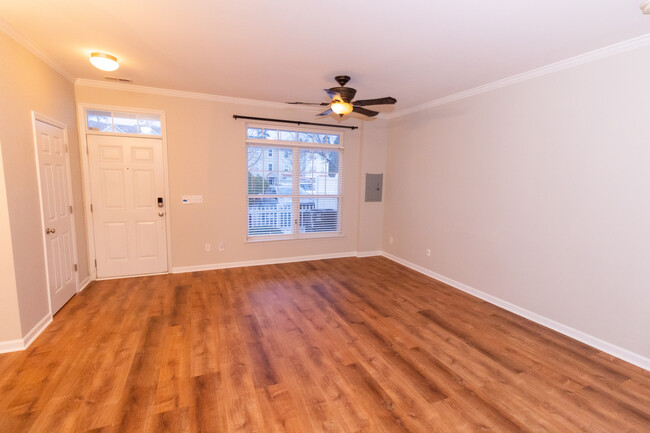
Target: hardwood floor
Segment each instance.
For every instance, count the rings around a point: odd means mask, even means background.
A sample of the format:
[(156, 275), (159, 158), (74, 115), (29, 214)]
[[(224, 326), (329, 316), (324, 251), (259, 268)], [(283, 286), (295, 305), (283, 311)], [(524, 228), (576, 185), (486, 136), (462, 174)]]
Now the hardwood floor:
[(27, 351), (0, 355), (0, 432), (92, 432), (96, 433), (159, 432), (338, 432), (650, 432), (650, 373), (428, 278), (383, 258), (341, 259), (96, 282), (66, 305), (50, 326)]

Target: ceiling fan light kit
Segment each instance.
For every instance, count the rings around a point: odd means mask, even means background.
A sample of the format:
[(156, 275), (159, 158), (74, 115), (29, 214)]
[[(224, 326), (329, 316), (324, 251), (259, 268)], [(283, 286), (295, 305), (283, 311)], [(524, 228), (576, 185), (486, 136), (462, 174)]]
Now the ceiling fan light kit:
[(650, 0), (649, 0), (642, 2), (641, 7), (640, 7), (644, 14), (650, 14)]
[(328, 94), (331, 99), (331, 103), (318, 103), (290, 102), (287, 104), (301, 105), (329, 106), (329, 108), (317, 116), (325, 116), (334, 113), (342, 117), (353, 112), (369, 117), (373, 117), (379, 114), (379, 112), (363, 108), (364, 106), (379, 105), (391, 105), (396, 103), (396, 98), (388, 97), (353, 101), (357, 91), (353, 88), (344, 86), (350, 81), (350, 77), (346, 75), (339, 75), (334, 78), (338, 82), (339, 86), (323, 90)]
[(338, 101), (334, 101), (330, 106), (330, 109), (335, 113), (340, 115), (341, 116), (351, 113), (353, 110), (353, 106), (350, 104), (346, 102), (336, 100)]

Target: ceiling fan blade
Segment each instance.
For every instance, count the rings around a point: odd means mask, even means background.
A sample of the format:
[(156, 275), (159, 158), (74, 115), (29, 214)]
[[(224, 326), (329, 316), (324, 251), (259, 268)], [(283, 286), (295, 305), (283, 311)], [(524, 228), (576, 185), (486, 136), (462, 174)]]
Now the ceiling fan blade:
[(333, 97), (339, 96), (339, 93), (330, 89), (323, 89), (329, 96), (331, 98), (335, 98)]
[(352, 105), (360, 107), (360, 106), (381, 105), (394, 104), (396, 103), (396, 99), (391, 97), (385, 97), (383, 98), (369, 99), (363, 100), (359, 100), (352, 102)]
[(287, 104), (298, 105), (302, 105), (321, 106), (326, 106), (330, 104), (326, 102), (319, 103), (315, 103), (297, 102), (286, 102)]
[(376, 116), (379, 113), (376, 111), (370, 110), (363, 108), (355, 106), (354, 108), (353, 106), (353, 112), (354, 112), (370, 117)]
[(331, 114), (333, 111), (330, 109), (327, 110), (321, 113), (317, 114), (317, 116), (325, 116)]

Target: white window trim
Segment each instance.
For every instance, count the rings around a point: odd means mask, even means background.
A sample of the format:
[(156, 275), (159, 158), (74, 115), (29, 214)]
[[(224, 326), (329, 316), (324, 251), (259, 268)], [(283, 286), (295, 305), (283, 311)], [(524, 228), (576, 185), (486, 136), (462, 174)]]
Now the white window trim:
[[(328, 239), (345, 236), (343, 223), (344, 175), (345, 166), (344, 159), (344, 142), (345, 136), (342, 130), (335, 133), (339, 136), (339, 144), (331, 144), (315, 143), (281, 140), (271, 140), (255, 138), (248, 138), (247, 128), (256, 128), (326, 134), (334, 134), (332, 130), (292, 126), (286, 126), (255, 123), (246, 123), (244, 128), (245, 148), (247, 155), (249, 145), (254, 144), (281, 149), (297, 150), (292, 157), (294, 167), (299, 167), (299, 149), (323, 149), (339, 151), (339, 171), (341, 177), (337, 195), (310, 195), (309, 198), (338, 198), (338, 230), (331, 232), (301, 233), (299, 228), (294, 228), (295, 232), (290, 234), (260, 235), (248, 235), (249, 226), (247, 221), (245, 240), (250, 243), (277, 241), (288, 241), (323, 238)], [(300, 210), (299, 205), (300, 195), (293, 195), (292, 218), (294, 225), (299, 224), (299, 218)], [(246, 220), (248, 220), (249, 208), (248, 182), (246, 181), (245, 199), (246, 203)], [(298, 192), (300, 180), (299, 176), (292, 175), (293, 190)], [(274, 194), (267, 197), (274, 198)], [(248, 172), (247, 166), (246, 177)]]

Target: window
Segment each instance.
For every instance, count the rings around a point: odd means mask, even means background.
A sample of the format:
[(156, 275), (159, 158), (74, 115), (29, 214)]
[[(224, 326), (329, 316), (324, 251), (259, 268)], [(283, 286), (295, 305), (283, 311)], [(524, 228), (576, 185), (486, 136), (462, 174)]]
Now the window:
[(333, 236), (341, 233), (341, 216), (343, 173), (343, 150), (340, 134), (336, 134), (298, 129), (284, 130), (247, 126), (247, 143), (248, 209), (247, 216), (248, 238), (254, 240)]
[(88, 130), (93, 131), (123, 134), (131, 134), (161, 136), (161, 119), (159, 115), (151, 114), (129, 113), (122, 113), (107, 111), (87, 110), (86, 114)]

